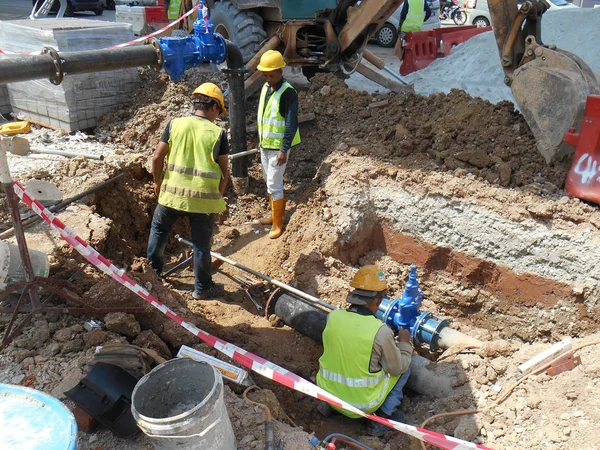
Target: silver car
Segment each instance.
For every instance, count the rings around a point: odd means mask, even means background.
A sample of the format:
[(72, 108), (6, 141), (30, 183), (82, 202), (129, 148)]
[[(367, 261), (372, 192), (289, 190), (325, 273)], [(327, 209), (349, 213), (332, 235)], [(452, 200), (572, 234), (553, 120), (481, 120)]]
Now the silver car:
[[(398, 37), (398, 31), (402, 7), (402, 4), (387, 20), (375, 34), (373, 37), (377, 42), (380, 45), (384, 47), (394, 47)], [(431, 16), (423, 25), (422, 31), (425, 31), (441, 27), (441, 23), (439, 18), (440, 10), (440, 5), (439, 0), (427, 0), (428, 3), (432, 12)]]

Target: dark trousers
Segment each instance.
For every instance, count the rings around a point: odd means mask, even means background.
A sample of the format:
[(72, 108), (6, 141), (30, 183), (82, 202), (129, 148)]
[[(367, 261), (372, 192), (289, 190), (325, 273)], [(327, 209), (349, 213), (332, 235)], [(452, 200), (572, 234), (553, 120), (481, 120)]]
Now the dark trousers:
[(161, 274), (164, 266), (163, 257), (169, 233), (178, 218), (187, 217), (190, 223), (192, 237), (194, 261), (195, 291), (206, 289), (212, 285), (211, 264), (211, 257), (210, 253), (214, 222), (214, 216), (211, 214), (193, 213), (177, 210), (158, 204), (154, 212), (147, 250), (147, 256), (157, 274)]

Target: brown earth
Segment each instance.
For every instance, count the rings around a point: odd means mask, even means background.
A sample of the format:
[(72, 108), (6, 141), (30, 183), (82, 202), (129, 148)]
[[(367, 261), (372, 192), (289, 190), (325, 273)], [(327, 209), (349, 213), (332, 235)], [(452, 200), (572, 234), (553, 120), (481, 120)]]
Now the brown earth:
[[(575, 336), (593, 338), (598, 326), (596, 319), (569, 311), (545, 328), (543, 313), (555, 307), (556, 301), (544, 303), (534, 287), (529, 302), (519, 303), (519, 292), (503, 288), (509, 274), (481, 260), (466, 278), (447, 267), (467, 264), (460, 254), (441, 255), (453, 264), (442, 267), (436, 251), (418, 242), (398, 246), (377, 244), (373, 231), (378, 217), (366, 210), (357, 218), (347, 204), (329, 208), (327, 199), (348, 196), (352, 205), (360, 205), (367, 181), (399, 183), (439, 195), (468, 199), (517, 221), (530, 217), (554, 219), (571, 226), (582, 223), (600, 226), (598, 209), (577, 200), (557, 201), (570, 162), (547, 168), (523, 119), (508, 102), (496, 106), (458, 91), (426, 97), (409, 93), (372, 96), (351, 90), (335, 78), (317, 75), (308, 91), (300, 93), (301, 112), (315, 112), (316, 120), (302, 125), (303, 144), (292, 152), (286, 180), (289, 205), (287, 230), (279, 240), (269, 240), (263, 227), (256, 228), (247, 223), (263, 214), (267, 206), (258, 157), (251, 158), (249, 193), (228, 192), (228, 212), (220, 218), (215, 235), (214, 250), (269, 276), (290, 283), (337, 306), (344, 306), (347, 285), (358, 265), (377, 263), (388, 274), (391, 293), (401, 295), (411, 262), (423, 265), (421, 287), (425, 293), (424, 307), (437, 315), (454, 318), (453, 327), (483, 340), (510, 339), (518, 350), (508, 353), (479, 354), (470, 352), (441, 359), (466, 373), (462, 384), (446, 399), (433, 399), (410, 391), (404, 401), (408, 424), (419, 424), (434, 413), (485, 406), (498, 397), (498, 386), (509, 386), (517, 366), (544, 348), (544, 343), (562, 340), (567, 322), (580, 320)], [(122, 109), (105, 117), (97, 136), (129, 148), (102, 169), (84, 162), (65, 164), (59, 186), (67, 190), (69, 178), (80, 178), (86, 170), (95, 175), (90, 185), (123, 170), (126, 176), (88, 202), (95, 212), (113, 221), (102, 252), (189, 323), (314, 381), (322, 346), (273, 319), (263, 317), (230, 276), (241, 272), (225, 265), (215, 279), (225, 285), (227, 295), (220, 300), (196, 301), (190, 297), (194, 276), (189, 268), (161, 281), (142, 259), (155, 201), (147, 162), (167, 121), (189, 111), (188, 96), (202, 78), (197, 73), (177, 85), (146, 69), (143, 87)], [(506, 449), (529, 448), (599, 448), (600, 442), (588, 429), (600, 419), (592, 392), (598, 388), (600, 359), (591, 349), (581, 352), (585, 365), (554, 378), (544, 375), (529, 381), (498, 409), (475, 419), (446, 418), (431, 425), (432, 430)], [(316, 400), (253, 374), (254, 381), (262, 388), (274, 392), (278, 400), (265, 400), (270, 395), (249, 394), (250, 398), (262, 397), (277, 414), (279, 435), (287, 438), (285, 449), (301, 449), (307, 435), (287, 427), (286, 415), (305, 431), (322, 438), (331, 432), (345, 432), (375, 449), (419, 448), (417, 443), (395, 433), (381, 440), (365, 436), (365, 423), (336, 416), (326, 420), (316, 413)], [(82, 318), (45, 318), (50, 332), (37, 348), (19, 339), (4, 352), (12, 359), (0, 361), (0, 369), (20, 374), (33, 386), (62, 396), (56, 374), (61, 372), (46, 355), (57, 342), (56, 332), (73, 327), (75, 348), (61, 342), (56, 358), (63, 367), (77, 367), (75, 383), (85, 372), (93, 338), (81, 329)], [(192, 345), (214, 356), (223, 357), (116, 282), (88, 268), (73, 281), (73, 289), (85, 303), (98, 307), (144, 307), (144, 312), (134, 314), (143, 331), (156, 334), (155, 349), (175, 353), (182, 344)], [(262, 410), (241, 400), (239, 388), (226, 396), (240, 449), (262, 448)], [(145, 448), (149, 443), (141, 438), (116, 444), (110, 432), (84, 436), (82, 448)], [(65, 278), (72, 274), (79, 261), (62, 256), (52, 272)], [(171, 240), (168, 250), (170, 266), (181, 259), (186, 249)], [(558, 283), (548, 287), (541, 280), (540, 288), (549, 290), (561, 300), (568, 299), (568, 289)], [(273, 288), (267, 286), (255, 296), (264, 307)], [(334, 226), (332, 218), (355, 226), (344, 233)], [(386, 108), (369, 108), (370, 102), (388, 100)], [(249, 103), (248, 124), (253, 123), (253, 99)], [(24, 335), (31, 337), (36, 329), (28, 326)], [(113, 333), (107, 340), (128, 340)], [(381, 228), (379, 239), (385, 241), (385, 227)], [(184, 224), (175, 233), (187, 234)], [(2, 315), (1, 328), (6, 327), (6, 315)]]

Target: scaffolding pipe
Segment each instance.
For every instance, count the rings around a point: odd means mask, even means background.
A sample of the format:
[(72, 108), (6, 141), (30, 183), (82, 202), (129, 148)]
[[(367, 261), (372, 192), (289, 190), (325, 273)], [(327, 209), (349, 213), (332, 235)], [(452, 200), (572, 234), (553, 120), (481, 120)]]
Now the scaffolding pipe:
[[(270, 283), (294, 294), (299, 297), (312, 303), (317, 304), (329, 310), (337, 309), (336, 307), (328, 303), (322, 301), (316, 297), (301, 291), (295, 288), (245, 266), (219, 254), (211, 251), (211, 256), (229, 264), (237, 268), (252, 274)], [(193, 248), (193, 243), (190, 241), (183, 238), (178, 235), (175, 235), (175, 239)]]

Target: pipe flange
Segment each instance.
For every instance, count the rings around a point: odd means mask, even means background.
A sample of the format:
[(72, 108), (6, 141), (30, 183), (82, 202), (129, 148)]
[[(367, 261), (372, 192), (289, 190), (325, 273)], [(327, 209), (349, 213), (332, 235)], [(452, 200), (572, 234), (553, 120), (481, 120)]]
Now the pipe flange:
[(64, 78), (64, 73), (62, 67), (62, 61), (57, 51), (51, 47), (47, 46), (42, 49), (42, 54), (48, 54), (52, 58), (55, 69), (55, 74), (48, 79), (52, 84), (57, 85), (61, 84)]
[(154, 47), (157, 57), (157, 61), (154, 65), (150, 66), (154, 68), (159, 71), (162, 67), (164, 62), (163, 53), (160, 44), (157, 39), (153, 38), (153, 39), (148, 40), (148, 44)]
[(287, 292), (280, 288), (276, 288), (273, 292), (269, 297), (269, 298), (264, 309), (264, 314), (267, 319), (273, 314), (275, 314), (275, 306), (279, 298), (282, 294), (286, 293)]
[(418, 337), (419, 333), (418, 332), (420, 328), (430, 320), (437, 322), (437, 324), (434, 329), (430, 331), (431, 335), (431, 340), (429, 343), (429, 348), (431, 352), (436, 352), (438, 349), (438, 344), (441, 330), (448, 326), (450, 322), (446, 319), (441, 319), (429, 312), (425, 312), (419, 316), (413, 327), (413, 343), (416, 345), (422, 345)]

